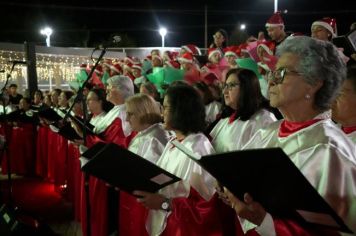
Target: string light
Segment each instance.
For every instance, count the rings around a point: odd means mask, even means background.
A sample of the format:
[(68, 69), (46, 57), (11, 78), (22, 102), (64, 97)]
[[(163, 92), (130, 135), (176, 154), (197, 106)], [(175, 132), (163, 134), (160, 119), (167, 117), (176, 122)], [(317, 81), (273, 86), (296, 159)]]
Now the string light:
[[(44, 83), (49, 84), (50, 79), (55, 85), (66, 84), (70, 82), (76, 80), (76, 74), (79, 73), (81, 64), (91, 64), (90, 58), (86, 56), (68, 55), (50, 54), (46, 54), (36, 53), (36, 66), (38, 82), (43, 84)], [(0, 50), (0, 63), (2, 68), (6, 73), (0, 73), (0, 84), (5, 82), (7, 73), (10, 72), (12, 64), (8, 61), (26, 61), (25, 54), (24, 52), (14, 51), (10, 51)], [(27, 72), (26, 65), (17, 64), (14, 69), (11, 75), (11, 79), (14, 81), (21, 81), (27, 79)]]

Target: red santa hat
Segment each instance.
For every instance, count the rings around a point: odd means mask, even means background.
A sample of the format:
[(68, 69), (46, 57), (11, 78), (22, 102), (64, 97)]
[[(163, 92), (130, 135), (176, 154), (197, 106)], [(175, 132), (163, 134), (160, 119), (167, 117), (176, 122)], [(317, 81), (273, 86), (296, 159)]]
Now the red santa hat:
[(113, 64), (111, 59), (105, 59), (103, 63), (103, 65), (104, 65), (110, 68), (112, 65)]
[(257, 46), (257, 52), (261, 47), (265, 51), (270, 55), (274, 55), (275, 47), (276, 47), (274, 42), (270, 41), (262, 41), (264, 42), (259, 42)]
[(81, 64), (80, 66), (80, 70), (86, 70), (87, 68), (87, 64)]
[(180, 58), (179, 56), (178, 60), (181, 64), (182, 62), (187, 63), (193, 63), (193, 55), (191, 53), (188, 52), (184, 53)]
[(124, 59), (124, 63), (127, 64), (134, 64), (135, 62), (133, 58), (134, 57), (128, 56), (127, 55)]
[(316, 26), (321, 26), (328, 30), (332, 35), (332, 37), (336, 37), (337, 35), (337, 29), (336, 20), (335, 18), (325, 17), (320, 20), (313, 22), (311, 27)]
[(233, 56), (237, 57), (238, 46), (229, 46), (231, 47), (226, 47), (224, 50), (224, 54), (225, 58), (227, 56)]
[(258, 62), (257, 65), (262, 68), (266, 71), (273, 71), (275, 70), (278, 59), (279, 58), (273, 55), (268, 55), (263, 58), (263, 61)]
[(281, 18), (281, 13), (282, 12), (278, 11), (276, 12), (270, 17), (266, 23), (265, 27), (271, 27), (284, 26), (284, 22), (282, 16)]
[(196, 46), (192, 44), (187, 44), (189, 45), (183, 45), (181, 48), (194, 55), (201, 55), (201, 53), (200, 49)]
[(133, 64), (131, 68), (133, 69), (137, 69), (141, 71), (143, 70), (142, 65), (143, 64)]
[(131, 70), (131, 69), (133, 65), (132, 63), (127, 63), (123, 65), (123, 68), (127, 70), (127, 69), (130, 70)]
[(237, 51), (237, 55), (240, 57), (242, 57), (242, 53), (248, 53), (249, 55), (248, 47), (248, 43), (243, 43), (239, 45)]
[(170, 51), (165, 51), (165, 53), (168, 58), (167, 57), (168, 61), (172, 61), (175, 60), (178, 55), (178, 52)]
[(117, 73), (122, 74), (123, 72), (123, 70), (119, 63), (117, 63), (111, 66), (110, 67), (111, 70)]
[(178, 69), (180, 68), (180, 64), (176, 61), (172, 60), (170, 61), (166, 61), (165, 64), (170, 67)]
[(222, 52), (217, 48), (209, 48), (208, 51), (208, 58), (209, 58), (215, 54), (216, 53), (220, 54), (220, 57), (222, 57)]
[[(96, 73), (99, 75), (102, 75), (103, 74), (103, 70), (101, 65), (97, 65), (94, 71)], [(90, 73), (90, 71), (93, 67), (95, 65), (90, 65), (88, 69), (89, 71)]]

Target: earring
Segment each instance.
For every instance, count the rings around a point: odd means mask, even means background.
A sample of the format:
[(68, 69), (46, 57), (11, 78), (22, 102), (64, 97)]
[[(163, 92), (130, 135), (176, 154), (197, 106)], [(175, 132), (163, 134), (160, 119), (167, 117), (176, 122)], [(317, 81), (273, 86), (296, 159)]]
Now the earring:
[(306, 100), (310, 100), (311, 96), (308, 94), (306, 94), (305, 97)]

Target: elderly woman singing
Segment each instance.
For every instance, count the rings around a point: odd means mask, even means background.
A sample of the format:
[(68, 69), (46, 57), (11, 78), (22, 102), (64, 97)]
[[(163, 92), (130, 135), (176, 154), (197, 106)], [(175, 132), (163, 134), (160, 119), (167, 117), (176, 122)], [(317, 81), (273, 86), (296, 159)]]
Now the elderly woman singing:
[[(278, 49), (279, 59), (275, 70), (269, 75), (269, 90), (271, 106), (278, 108), (284, 116), (284, 120), (276, 122), (256, 133), (243, 149), (278, 147), (282, 148), (307, 179), (319, 193), (340, 216), (351, 229), (356, 233), (356, 167), (355, 146), (335, 124), (331, 121), (329, 109), (337, 94), (342, 83), (346, 76), (346, 67), (334, 46), (328, 42), (313, 39), (309, 37), (299, 36), (285, 41)], [(277, 218), (265, 211), (264, 207), (253, 199), (250, 194), (245, 193), (244, 199), (238, 199), (225, 189), (229, 200), (239, 217), (243, 229), (247, 234), (272, 235), (335, 235), (339, 232), (320, 232), (318, 228), (302, 226), (291, 220)]]

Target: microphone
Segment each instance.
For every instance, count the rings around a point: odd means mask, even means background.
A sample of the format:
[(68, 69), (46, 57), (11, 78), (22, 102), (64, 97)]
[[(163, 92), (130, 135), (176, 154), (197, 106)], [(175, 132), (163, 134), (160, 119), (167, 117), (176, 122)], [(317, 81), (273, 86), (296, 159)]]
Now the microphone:
[(9, 63), (18, 64), (23, 64), (27, 65), (27, 62), (25, 61), (11, 60), (13, 61), (8, 61)]

